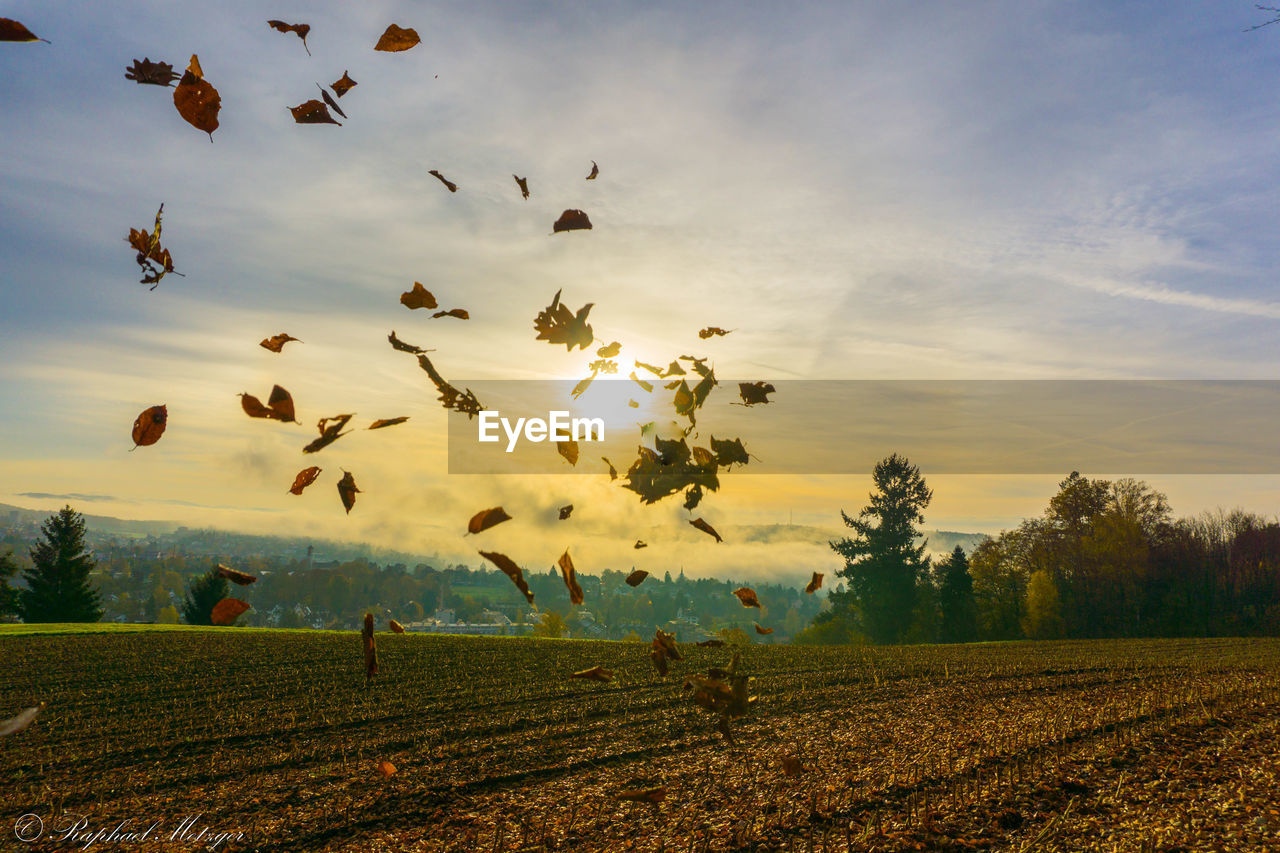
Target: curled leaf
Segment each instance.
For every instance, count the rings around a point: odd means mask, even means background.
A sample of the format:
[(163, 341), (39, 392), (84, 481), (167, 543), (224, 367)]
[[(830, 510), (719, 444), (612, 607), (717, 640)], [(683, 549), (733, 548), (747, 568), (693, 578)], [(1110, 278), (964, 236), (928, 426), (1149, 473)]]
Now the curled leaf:
[(373, 430), (401, 424), (408, 420), (410, 416), (401, 416), (387, 419), (377, 419), (366, 429)]
[(638, 550), (648, 547), (647, 543), (642, 540), (637, 539), (632, 549)]
[(167, 424), (167, 407), (163, 405), (157, 405), (144, 410), (135, 420), (132, 430), (132, 439), (136, 447), (154, 445), (161, 438)]
[(249, 417), (275, 419), (284, 422), (296, 422), (294, 403), (289, 392), (278, 385), (274, 385), (267, 404), (264, 406), (259, 399), (252, 395), (245, 393), (240, 394), (242, 408)]
[(756, 632), (761, 635), (768, 635), (774, 632), (774, 628), (767, 628), (763, 627), (758, 623), (753, 623), (755, 628)]
[(438, 170), (432, 169), (428, 173), (440, 180), (451, 193), (456, 193), (458, 188), (456, 184), (444, 177)]
[(512, 175), (520, 190), (523, 198), (527, 200), (529, 198), (530, 194), (527, 183), (527, 178), (523, 178), (514, 174)]
[(352, 472), (344, 472), (344, 475), (337, 485), (337, 489), (347, 514), (349, 514), (355, 503), (356, 499), (356, 494), (362, 490), (357, 488)]
[(246, 586), (255, 583), (258, 578), (248, 573), (233, 569), (219, 563), (216, 568), (216, 573), (218, 577), (224, 578), (240, 586)]
[(302, 470), (297, 474), (293, 483), (289, 490), (293, 495), (301, 495), (305, 488), (315, 482), (322, 469), (316, 466), (312, 466)]
[(813, 572), (812, 578), (804, 590), (806, 594), (812, 594), (822, 586), (824, 574), (819, 572)]
[[(644, 570), (633, 570), (624, 581), (631, 587), (638, 587), (650, 574)], [(638, 540), (637, 547), (640, 547), (644, 544)]]
[(326, 123), (341, 126), (329, 112), (327, 105), (319, 99), (310, 99), (297, 106), (288, 108), (296, 124), (311, 124)]
[(179, 75), (174, 72), (172, 64), (161, 62), (151, 62), (148, 57), (140, 61), (134, 58), (132, 67), (126, 68), (125, 79), (133, 80), (140, 84), (158, 85), (167, 87), (171, 85), (173, 81), (179, 79)]
[(561, 291), (557, 291), (550, 305), (541, 311), (535, 318), (534, 327), (537, 332), (536, 340), (544, 340), (552, 344), (565, 344), (569, 353), (577, 346), (585, 350), (594, 340), (593, 328), (585, 321), (594, 303), (587, 303), (575, 313), (559, 302)]
[(304, 453), (312, 453), (317, 452), (351, 431), (341, 432), (354, 416), (354, 412), (331, 417), (321, 418), (317, 424), (319, 436), (303, 448)]
[(604, 461), (608, 467), (609, 476), (611, 481), (616, 480), (618, 475), (616, 468), (610, 460), (606, 457), (601, 457), (602, 461)]
[(396, 52), (408, 50), (420, 43), (420, 39), (415, 29), (411, 28), (402, 28), (395, 24), (390, 24), (379, 39), (374, 49), (378, 51), (391, 52)]
[(406, 633), (404, 627), (396, 619), (390, 619), (388, 625), (389, 628), (393, 633), (400, 634)]
[(771, 403), (767, 395), (777, 391), (772, 384), (761, 381), (750, 383), (739, 383), (739, 391), (743, 406), (748, 406)]
[(344, 119), (347, 118), (345, 113), (335, 99), (321, 86), (317, 82), (317, 86), (321, 92), (324, 101), (327, 107), (331, 109)]
[(756, 594), (751, 588), (745, 587), (741, 587), (732, 593), (738, 597), (744, 607), (752, 607), (759, 608), (761, 607)]
[(350, 89), (357, 85), (357, 82), (351, 79), (346, 70), (341, 78), (330, 86), (336, 94), (340, 97), (344, 96)]
[(392, 776), (397, 773), (397, 769), (395, 765), (389, 761), (383, 760), (378, 762), (375, 769), (384, 779), (388, 779)]
[(264, 339), (260, 342), (260, 346), (274, 353), (280, 353), (287, 342), (301, 342), (300, 340), (283, 332), (278, 334)]
[(602, 682), (607, 682), (611, 680), (613, 676), (613, 672), (598, 665), (589, 669), (578, 671), (569, 676), (570, 679), (579, 679), (592, 680)]
[(512, 517), (505, 511), (503, 507), (499, 506), (480, 511), (471, 518), (468, 523), (468, 534), (477, 534), (508, 520)]
[(588, 216), (584, 211), (577, 209), (565, 209), (553, 225), (553, 233), (565, 232), (573, 230), (591, 230), (593, 226)]
[(586, 180), (594, 180), (598, 177), (599, 171), (598, 167), (595, 161), (592, 161), (592, 168), (589, 174), (586, 178)]
[(699, 331), (699, 338), (705, 340), (710, 338), (713, 336), (724, 336), (735, 330), (725, 330), (719, 327), (710, 326)]
[(452, 309), (439, 311), (432, 314), (433, 319), (445, 317), (451, 317), (464, 320), (469, 320), (469, 312), (465, 309), (456, 308)]
[(502, 553), (479, 551), (480, 555), (492, 562), (511, 579), (516, 586), (524, 595), (531, 605), (534, 601), (534, 595), (530, 590), (524, 576), (523, 571), (515, 562)]
[(565, 584), (569, 591), (572, 604), (579, 605), (583, 603), (584, 599), (583, 591), (576, 578), (576, 571), (567, 549), (559, 559), (558, 564)]
[(250, 609), (250, 605), (242, 600), (234, 598), (225, 598), (215, 604), (211, 611), (211, 621), (213, 625), (220, 626), (231, 625), (243, 613)]
[(388, 339), (393, 348), (399, 351), (415, 354), (422, 354), (428, 352), (435, 351), (426, 349), (401, 341), (393, 330), (389, 335)]
[(307, 46), (306, 39), (310, 29), (310, 25), (306, 24), (287, 24), (282, 21), (276, 20), (270, 20), (266, 23), (273, 29), (283, 33), (292, 32), (299, 36), (309, 56), (310, 55), (309, 46)]

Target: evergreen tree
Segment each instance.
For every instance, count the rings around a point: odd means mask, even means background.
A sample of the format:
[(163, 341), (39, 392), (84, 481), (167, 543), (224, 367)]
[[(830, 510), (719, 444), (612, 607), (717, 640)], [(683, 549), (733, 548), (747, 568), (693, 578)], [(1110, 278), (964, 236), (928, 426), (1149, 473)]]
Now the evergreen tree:
[(961, 643), (974, 641), (977, 634), (977, 614), (973, 588), (973, 579), (969, 569), (969, 562), (962, 548), (957, 545), (952, 553), (938, 568), (939, 581), (940, 641), (947, 643)]
[(30, 623), (67, 622), (97, 622), (103, 614), (98, 593), (89, 583), (88, 576), (96, 564), (84, 546), (84, 518), (68, 505), (43, 523), (41, 529), (45, 541), (38, 542), (30, 551), (33, 567), (23, 574), (28, 588), (19, 592), (19, 611), (24, 621)]
[(10, 550), (0, 555), (0, 617), (15, 615), (19, 613), (18, 607), (19, 603), (18, 590), (10, 586), (7, 580), (17, 573), (19, 567)]
[[(230, 593), (227, 580), (219, 575), (216, 566), (208, 572), (197, 577), (189, 583), (181, 609), (182, 618), (188, 625), (212, 625), (211, 614), (213, 607)], [(157, 622), (161, 618), (157, 613)]]
[(924, 509), (933, 498), (919, 469), (903, 457), (893, 454), (876, 465), (872, 475), (877, 491), (869, 496), (870, 502), (855, 519), (841, 512), (845, 525), (855, 530), (855, 536), (831, 543), (832, 549), (845, 558), (846, 566), (835, 573), (848, 582), (848, 591), (831, 595), (833, 607), (830, 618), (852, 622), (875, 643), (901, 643), (911, 626), (916, 603), (917, 586), (927, 570), (928, 562), (924, 555), (925, 543), (916, 544)]

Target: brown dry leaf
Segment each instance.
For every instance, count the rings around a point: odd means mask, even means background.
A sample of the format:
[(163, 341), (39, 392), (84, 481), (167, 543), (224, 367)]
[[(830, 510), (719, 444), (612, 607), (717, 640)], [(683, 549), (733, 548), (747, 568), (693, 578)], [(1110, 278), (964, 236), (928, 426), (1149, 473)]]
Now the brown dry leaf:
[(586, 180), (593, 180), (597, 178), (599, 173), (598, 167), (595, 161), (592, 161), (592, 168), (590, 173), (586, 178)]
[(236, 570), (221, 564), (217, 564), (216, 570), (217, 576), (224, 578), (240, 586), (246, 586), (255, 583), (258, 579), (257, 577), (242, 571)]
[(351, 431), (342, 432), (343, 429), (354, 416), (354, 412), (331, 417), (320, 418), (317, 424), (319, 436), (303, 448), (304, 453), (313, 453), (317, 452)]
[(705, 340), (710, 338), (713, 336), (724, 336), (736, 330), (726, 330), (719, 327), (710, 326), (699, 331), (699, 338)]
[(634, 366), (647, 370), (657, 376), (661, 377), (664, 371), (659, 367), (644, 362), (634, 361)]
[(305, 488), (315, 482), (322, 469), (316, 466), (311, 466), (300, 471), (296, 476), (293, 484), (288, 491), (295, 495), (301, 495)]
[(161, 279), (168, 273), (181, 274), (175, 272), (173, 259), (169, 250), (162, 247), (160, 241), (162, 226), (163, 202), (156, 212), (152, 233), (148, 234), (146, 229), (131, 229), (126, 240), (136, 251), (135, 261), (143, 272), (143, 277), (139, 283), (152, 284), (151, 290), (155, 289)]
[(751, 383), (739, 383), (739, 388), (742, 405), (747, 406), (771, 403), (766, 395), (777, 392), (772, 384), (761, 381)]
[(576, 466), (579, 456), (579, 449), (578, 442), (574, 440), (557, 441), (557, 452), (572, 465)]
[(326, 105), (340, 116), (345, 119), (347, 118), (345, 113), (335, 99), (321, 86), (317, 82), (317, 86), (321, 92), (324, 101)]
[[(625, 582), (632, 587), (638, 587), (650, 574), (644, 570), (634, 570), (626, 577)], [(636, 548), (641, 547), (645, 544), (637, 540)]]
[(812, 594), (822, 586), (824, 574), (819, 572), (813, 572), (812, 578), (804, 590), (806, 594)]
[(761, 607), (756, 594), (751, 588), (745, 587), (741, 587), (732, 593), (738, 597), (744, 607), (752, 607), (759, 608)]
[(404, 627), (396, 619), (390, 619), (388, 624), (389, 628), (393, 633), (400, 634), (406, 633)]
[(561, 291), (557, 291), (550, 305), (538, 314), (534, 322), (534, 327), (537, 332), (536, 340), (545, 340), (552, 344), (565, 344), (568, 351), (572, 351), (575, 346), (585, 350), (594, 340), (593, 328), (585, 321), (594, 303), (587, 303), (575, 313), (559, 302)]
[(781, 760), (781, 764), (785, 775), (789, 777), (794, 777), (803, 772), (803, 765), (799, 758), (791, 756), (784, 756)]
[(401, 424), (408, 420), (410, 416), (401, 416), (387, 419), (377, 419), (366, 429), (373, 430)]
[(320, 100), (310, 99), (297, 106), (288, 108), (297, 124), (311, 124), (326, 123), (341, 126), (341, 123), (337, 122), (329, 112), (327, 105)]
[(15, 20), (7, 18), (0, 18), (0, 41), (24, 42), (41, 41), (52, 44), (48, 40), (38, 37), (22, 24)]
[(344, 475), (337, 485), (341, 500), (348, 516), (355, 503), (356, 499), (356, 494), (361, 491), (356, 485), (352, 473), (344, 471)]
[(650, 656), (656, 670), (660, 676), (665, 676), (669, 674), (669, 667), (664, 650), (656, 646), (651, 649)]
[(284, 422), (296, 422), (294, 405), (290, 393), (278, 385), (274, 385), (266, 406), (255, 396), (245, 393), (240, 394), (242, 408), (249, 417), (275, 419)]
[(499, 506), (477, 512), (468, 522), (468, 534), (478, 534), (512, 518), (503, 507)]
[(647, 542), (637, 539), (633, 547), (634, 551), (648, 547)]
[(220, 108), (220, 96), (216, 89), (204, 79), (197, 55), (193, 54), (189, 65), (174, 91), (173, 98), (175, 106), (182, 118), (195, 127), (209, 134), (211, 142), (213, 131), (219, 127), (218, 116)]
[(275, 353), (280, 353), (287, 342), (301, 342), (299, 339), (283, 332), (265, 339), (260, 342), (260, 346)]
[(577, 399), (592, 383), (596, 377), (596, 373), (594, 371), (592, 374), (579, 381), (574, 387), (571, 392), (571, 397)]
[(234, 598), (225, 598), (215, 604), (211, 611), (211, 623), (216, 626), (225, 626), (230, 625), (243, 613), (250, 609), (250, 605), (242, 600)]
[[(39, 705), (28, 707), (13, 717), (5, 720), (0, 720), (0, 736), (6, 736), (18, 733), (28, 728), (45, 705), (42, 701)], [(1, 23), (8, 19), (0, 19)]]
[(631, 408), (639, 408), (639, 403), (633, 399), (628, 399), (628, 406)]
[(565, 209), (553, 225), (553, 233), (564, 232), (575, 230), (591, 230), (593, 226), (588, 216), (584, 211), (577, 209)]
[(527, 178), (523, 178), (518, 176), (513, 173), (513, 177), (517, 184), (522, 194), (522, 197), (527, 200), (530, 196), (530, 194), (527, 183)]
[[(419, 282), (415, 281), (412, 289), (401, 294), (400, 299), (401, 304), (412, 310), (421, 308), (430, 309), (435, 309), (439, 306), (436, 298)], [(415, 348), (404, 351), (416, 351)], [(397, 341), (392, 340), (394, 347)]]
[(411, 28), (402, 28), (394, 24), (390, 24), (379, 39), (374, 49), (378, 51), (391, 52), (397, 52), (410, 49), (420, 43), (420, 39), (415, 29)]
[(394, 330), (389, 334), (388, 339), (393, 348), (399, 351), (415, 354), (421, 354), (435, 350), (424, 349), (415, 345), (409, 344), (402, 341), (398, 338)]
[(440, 180), (451, 193), (456, 193), (458, 188), (456, 184), (445, 178), (438, 170), (432, 169), (428, 173)]
[(154, 445), (161, 437), (167, 424), (167, 407), (163, 405), (156, 405), (148, 408), (138, 415), (133, 425), (132, 432), (132, 439), (136, 447)]
[(273, 29), (283, 33), (293, 32), (299, 36), (309, 56), (310, 52), (306, 40), (310, 30), (310, 25), (306, 24), (287, 24), (282, 21), (276, 20), (270, 20), (266, 23)]
[(639, 378), (633, 370), (629, 378), (635, 382), (645, 391), (649, 393), (653, 391), (653, 384)]
[(666, 788), (662, 786), (645, 789), (625, 790), (616, 795), (618, 799), (623, 800), (656, 804), (664, 800), (666, 796)]
[(592, 680), (602, 682), (606, 682), (611, 680), (613, 676), (613, 672), (598, 665), (588, 669), (576, 672), (569, 676), (570, 679), (579, 679)]
[(767, 628), (763, 627), (757, 623), (753, 623), (755, 627), (756, 632), (761, 635), (768, 635), (774, 632), (774, 628)]
[(492, 562), (511, 579), (516, 586), (524, 595), (531, 605), (534, 601), (534, 597), (524, 577), (523, 571), (515, 562), (502, 553), (479, 551), (480, 555)]
[(673, 660), (683, 660), (676, 644), (676, 635), (671, 632), (666, 632), (656, 628), (653, 644), (654, 648), (661, 648), (667, 657)]
[(131, 67), (126, 68), (125, 79), (133, 80), (140, 84), (148, 84), (169, 87), (173, 81), (179, 79), (179, 75), (174, 72), (172, 64), (161, 62), (152, 62), (146, 57), (141, 61), (134, 59)]
[(467, 414), (469, 418), (476, 416), (484, 407), (470, 390), (460, 391), (444, 379), (424, 353), (418, 356), (419, 365), (429, 376), (439, 392), (438, 399), (445, 409), (452, 409)]
[(601, 358), (610, 359), (616, 357), (619, 353), (621, 349), (621, 344), (617, 340), (605, 346), (601, 347), (597, 350), (596, 355)]
[(444, 310), (436, 312), (431, 315), (433, 319), (445, 317), (451, 317), (464, 320), (469, 320), (469, 314), (466, 309), (454, 308), (455, 309)]
[(564, 582), (569, 591), (572, 604), (579, 605), (583, 603), (584, 599), (583, 591), (577, 581), (575, 568), (569, 554), (567, 549), (557, 562), (561, 571)]
[(397, 772), (396, 766), (389, 761), (383, 760), (378, 762), (375, 769), (384, 779), (388, 779)]
[(606, 457), (601, 457), (602, 461), (604, 461), (608, 467), (610, 479), (611, 481), (616, 480), (618, 475), (616, 468), (610, 460)]
[(337, 81), (330, 86), (339, 97), (344, 96), (352, 88), (356, 86), (357, 82), (351, 79), (345, 69), (343, 76)]
[(365, 666), (366, 680), (366, 686), (369, 681), (378, 671), (378, 665), (374, 634), (374, 618), (372, 612), (367, 612), (364, 618), (362, 633), (362, 643)]
[(734, 464), (747, 465), (749, 461), (749, 455), (745, 449), (740, 438), (720, 440), (712, 436), (710, 440), (716, 463), (723, 468)]
[(574, 508), (572, 504), (571, 504), (560, 507), (558, 511), (558, 516), (559, 520), (568, 520)]

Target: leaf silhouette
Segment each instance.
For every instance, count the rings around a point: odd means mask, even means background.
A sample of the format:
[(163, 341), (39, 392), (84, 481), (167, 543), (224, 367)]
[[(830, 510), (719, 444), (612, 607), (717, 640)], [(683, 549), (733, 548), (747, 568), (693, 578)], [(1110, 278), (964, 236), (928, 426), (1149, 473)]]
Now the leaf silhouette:
[(501, 506), (483, 510), (475, 514), (468, 522), (468, 534), (477, 534), (512, 518)]
[(403, 342), (398, 338), (394, 330), (389, 334), (388, 339), (394, 349), (404, 352), (415, 354), (420, 354), (433, 351)]
[(175, 273), (173, 260), (169, 250), (162, 247), (160, 241), (162, 226), (163, 202), (156, 212), (153, 233), (149, 234), (144, 228), (140, 230), (131, 228), (126, 240), (136, 251), (135, 261), (144, 273), (140, 283), (152, 284), (151, 290), (155, 289), (161, 279), (168, 273)]
[(387, 419), (377, 419), (366, 429), (370, 430), (374, 430), (401, 424), (408, 420), (410, 416), (401, 416)]
[(575, 230), (591, 230), (593, 226), (585, 212), (578, 209), (565, 209), (553, 225), (553, 233), (565, 232)]
[(167, 424), (167, 407), (163, 405), (156, 405), (148, 408), (138, 415), (133, 425), (131, 434), (135, 447), (154, 445), (162, 436)]
[(297, 106), (288, 108), (297, 124), (315, 124), (326, 123), (341, 126), (329, 112), (328, 107), (321, 100), (310, 99)]
[(303, 453), (315, 453), (331, 444), (339, 438), (350, 433), (342, 431), (354, 415), (354, 412), (320, 419), (317, 424), (319, 436), (303, 448)]
[(824, 577), (823, 573), (813, 571), (812, 578), (804, 590), (806, 594), (812, 594), (822, 586), (823, 578)]
[(568, 677), (571, 679), (582, 679), (603, 682), (607, 682), (611, 680), (613, 676), (613, 672), (598, 665), (591, 668), (575, 672)]
[(445, 178), (438, 170), (432, 169), (427, 173), (434, 176), (441, 181), (448, 190), (452, 193), (456, 193), (458, 188), (456, 184)]
[(616, 468), (612, 462), (606, 457), (601, 456), (601, 460), (605, 462), (608, 467), (610, 481), (616, 480), (618, 475)]
[(0, 17), (0, 41), (24, 42), (41, 41), (49, 43), (48, 40), (38, 37), (25, 26), (16, 20)]
[(216, 573), (218, 577), (224, 578), (240, 586), (246, 586), (255, 583), (258, 579), (256, 576), (237, 570), (231, 568), (222, 564), (217, 564), (216, 569)]
[(251, 417), (274, 419), (284, 422), (296, 422), (294, 405), (291, 395), (279, 385), (274, 385), (267, 404), (264, 406), (259, 399), (252, 395), (245, 393), (240, 394), (243, 411)]
[[(401, 304), (412, 310), (423, 308), (428, 309), (434, 309), (438, 307), (437, 299), (419, 282), (415, 281), (412, 289), (401, 294), (400, 299)], [(417, 351), (413, 349), (404, 351)], [(397, 342), (393, 341), (393, 347)], [(397, 345), (397, 349), (402, 348)]]
[(420, 39), (415, 29), (411, 28), (402, 28), (394, 24), (390, 24), (379, 39), (374, 49), (378, 51), (391, 52), (396, 52), (408, 50), (420, 43)]
[(419, 354), (418, 359), (420, 367), (429, 375), (439, 392), (438, 399), (444, 408), (451, 409), (467, 414), (469, 418), (478, 414), (483, 407), (470, 389), (461, 392), (442, 377), (425, 354)]
[(509, 577), (516, 586), (524, 595), (531, 605), (534, 601), (534, 596), (525, 580), (523, 571), (515, 562), (502, 553), (479, 551), (480, 555), (494, 564)]
[(322, 470), (322, 469), (316, 466), (312, 466), (302, 470), (297, 474), (293, 483), (289, 490), (293, 495), (301, 495), (305, 488), (315, 482)]
[(699, 338), (705, 340), (710, 338), (713, 336), (725, 336), (735, 330), (726, 330), (719, 327), (710, 326), (699, 331)]
[(374, 618), (372, 612), (367, 612), (364, 618), (362, 633), (362, 644), (365, 667), (366, 683), (378, 672), (378, 666), (374, 635)]
[(436, 312), (431, 315), (433, 319), (445, 317), (451, 317), (464, 320), (469, 320), (469, 314), (467, 310), (459, 308), (444, 310)]
[(577, 399), (589, 387), (596, 377), (596, 373), (595, 372), (579, 381), (571, 391), (571, 397)]
[(174, 104), (181, 117), (194, 127), (209, 134), (211, 142), (213, 131), (219, 127), (218, 115), (220, 108), (220, 96), (216, 89), (204, 79), (197, 55), (193, 54), (187, 69), (181, 78), (173, 94)]
[(404, 627), (396, 619), (390, 619), (388, 625), (389, 628), (393, 633), (400, 634), (406, 633)]
[(753, 623), (755, 628), (756, 632), (761, 635), (768, 635), (774, 632), (774, 628), (767, 628), (763, 627), (757, 623)]
[(264, 348), (275, 353), (280, 353), (287, 342), (301, 342), (300, 340), (283, 332), (262, 340), (259, 345)]
[(583, 603), (584, 599), (583, 591), (577, 581), (575, 568), (567, 549), (559, 559), (557, 564), (561, 571), (564, 582), (569, 591), (572, 604), (579, 605)]
[(640, 379), (633, 370), (629, 378), (638, 384), (642, 389), (648, 393), (652, 392), (654, 387), (650, 382)]
[(702, 488), (700, 484), (693, 484), (685, 493), (684, 509), (691, 511), (697, 507), (703, 496)]
[(558, 511), (558, 520), (568, 520), (573, 510), (573, 505), (571, 504), (560, 507)]
[[(646, 570), (633, 570), (624, 581), (630, 586), (637, 587), (650, 575)], [(639, 545), (639, 540), (637, 544)]]
[(212, 608), (210, 617), (213, 625), (220, 626), (231, 625), (236, 619), (250, 608), (249, 604), (239, 599), (229, 597), (221, 600)]
[(751, 588), (745, 587), (741, 587), (732, 593), (738, 597), (744, 607), (754, 607), (758, 609), (761, 607), (755, 592)]
[(576, 466), (579, 456), (579, 446), (577, 441), (571, 440), (566, 441), (557, 441), (557, 450), (562, 457), (568, 461), (571, 465)]
[(361, 491), (356, 485), (354, 478), (351, 472), (344, 472), (344, 475), (337, 485), (337, 489), (348, 516), (355, 503), (356, 499), (356, 494)]
[(747, 406), (771, 403), (766, 395), (777, 392), (772, 384), (761, 381), (751, 383), (739, 383), (739, 393), (742, 400), (742, 405)]
[[(0, 720), (0, 736), (7, 736), (18, 733), (28, 728), (35, 719), (44, 706), (43, 702), (36, 706), (28, 707), (13, 717), (5, 720)], [(1, 24), (9, 19), (0, 19)]]
[(663, 370), (659, 367), (639, 361), (634, 361), (635, 366), (646, 370), (660, 377), (663, 375)]
[(383, 760), (378, 762), (375, 769), (384, 779), (388, 779), (392, 776), (397, 773), (397, 769), (395, 765), (389, 761)]
[(320, 91), (323, 99), (327, 107), (331, 109), (344, 119), (348, 118), (335, 99), (318, 83), (316, 84)]
[(592, 167), (591, 171), (585, 180), (595, 180), (599, 174), (599, 170), (597, 165), (595, 161), (592, 161)]
[(601, 358), (610, 359), (616, 357), (619, 353), (621, 349), (621, 342), (615, 341), (605, 346), (601, 347), (597, 350), (596, 355)]
[(283, 33), (293, 32), (300, 38), (308, 55), (310, 56), (309, 47), (305, 41), (310, 30), (310, 25), (306, 24), (287, 24), (282, 21), (276, 20), (270, 20), (266, 23), (273, 29)]
[(348, 73), (344, 70), (343, 76), (337, 81), (331, 84), (331, 88), (340, 98), (358, 84), (350, 78)]
[(527, 200), (530, 196), (530, 194), (527, 183), (527, 178), (523, 178), (518, 176), (513, 173), (513, 177), (519, 188), (522, 194), (523, 199)]
[(637, 539), (633, 547), (634, 551), (648, 547), (647, 543), (642, 540)]
[(708, 452), (700, 448), (695, 456), (683, 438), (666, 440), (659, 438), (655, 439), (656, 451), (646, 447), (639, 447), (636, 459), (628, 470), (624, 487), (636, 493), (645, 504), (652, 503), (696, 485), (711, 491), (717, 491), (719, 487), (715, 461)]
[(749, 456), (742, 443), (741, 438), (719, 440), (712, 436), (710, 440), (717, 464), (723, 467), (727, 467), (736, 464), (744, 465), (748, 464)]
[(132, 66), (126, 68), (125, 79), (133, 80), (140, 84), (148, 84), (169, 87), (173, 81), (179, 79), (179, 75), (174, 72), (172, 64), (161, 62), (151, 62), (148, 57), (140, 61), (134, 58)]
[(545, 340), (552, 344), (565, 344), (569, 353), (577, 346), (584, 350), (594, 341), (593, 328), (585, 321), (594, 303), (587, 303), (575, 313), (559, 302), (561, 291), (557, 291), (550, 305), (538, 314), (534, 322), (534, 328), (538, 333), (535, 340)]
[(689, 521), (690, 525), (714, 537), (718, 543), (723, 542), (722, 538), (712, 526), (700, 517)]

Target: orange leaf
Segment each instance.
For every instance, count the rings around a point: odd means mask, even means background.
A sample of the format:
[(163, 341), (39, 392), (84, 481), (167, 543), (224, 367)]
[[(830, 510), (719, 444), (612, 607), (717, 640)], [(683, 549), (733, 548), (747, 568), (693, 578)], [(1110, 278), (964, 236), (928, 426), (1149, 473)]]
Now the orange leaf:
[(565, 584), (569, 591), (572, 604), (579, 605), (583, 603), (584, 599), (583, 591), (577, 581), (575, 568), (567, 549), (558, 561)]
[(337, 485), (338, 492), (348, 515), (356, 502), (356, 493), (362, 491), (357, 488), (353, 475), (349, 472), (344, 472), (344, 476)]
[(401, 416), (388, 419), (377, 419), (366, 429), (373, 430), (401, 424), (408, 420), (410, 416)]
[(553, 225), (553, 233), (575, 230), (591, 230), (593, 226), (588, 216), (584, 211), (577, 209), (565, 209)]
[(303, 448), (304, 453), (312, 453), (317, 452), (351, 431), (341, 432), (353, 416), (354, 412), (320, 419), (317, 424), (319, 436)]
[(404, 627), (396, 619), (390, 619), (388, 624), (390, 629), (393, 633), (400, 634), (406, 633)]
[(502, 553), (479, 551), (480, 555), (492, 562), (511, 579), (516, 586), (524, 595), (531, 605), (534, 601), (534, 594), (530, 591), (522, 570), (515, 562)]
[(285, 422), (296, 422), (294, 405), (291, 395), (279, 385), (274, 385), (266, 407), (257, 398), (246, 393), (240, 394), (243, 411), (251, 417), (258, 418), (276, 419)]
[(403, 293), (400, 297), (400, 303), (412, 310), (421, 308), (434, 309), (438, 307), (437, 299), (419, 282), (415, 281), (412, 290)]
[(193, 54), (188, 68), (180, 80), (174, 92), (173, 98), (175, 106), (183, 119), (193, 126), (209, 134), (212, 142), (212, 132), (219, 127), (218, 116), (220, 108), (220, 96), (216, 89), (204, 79), (197, 55)]
[(458, 188), (456, 184), (444, 177), (438, 170), (432, 169), (428, 173), (440, 180), (451, 193), (456, 193)]
[(301, 342), (300, 340), (292, 336), (282, 332), (282, 333), (266, 338), (260, 342), (260, 346), (273, 352), (278, 353), (282, 351), (284, 345), (289, 342)]
[(397, 52), (410, 49), (420, 43), (420, 39), (415, 29), (411, 28), (402, 28), (394, 24), (390, 24), (379, 39), (374, 49), (378, 51), (391, 52)]
[(144, 410), (135, 420), (132, 430), (132, 439), (136, 447), (153, 445), (160, 439), (167, 425), (167, 407), (163, 405), (157, 405)]
[(352, 88), (357, 85), (357, 82), (351, 79), (345, 69), (343, 76), (337, 81), (330, 86), (340, 98), (343, 96)]
[(821, 587), (824, 575), (818, 572), (813, 572), (812, 579), (806, 587), (804, 591), (808, 594), (811, 594)]
[(623, 800), (641, 802), (646, 802), (656, 804), (664, 800), (666, 796), (666, 787), (653, 787), (655, 788), (629, 790), (623, 791), (616, 795), (618, 799)]
[(744, 607), (751, 607), (760, 608), (761, 606), (755, 592), (751, 588), (743, 587), (734, 591), (733, 594), (738, 597)]
[(227, 579), (238, 585), (245, 586), (249, 585), (257, 581), (257, 577), (241, 571), (233, 569), (219, 563), (216, 568), (217, 576)]
[(299, 36), (309, 56), (310, 54), (309, 47), (307, 46), (306, 39), (310, 29), (310, 25), (306, 24), (287, 24), (278, 20), (271, 20), (267, 22), (270, 27), (282, 33), (293, 32)]
[(225, 598), (215, 604), (211, 611), (211, 621), (213, 625), (222, 626), (231, 625), (236, 619), (250, 608), (249, 604), (239, 599), (233, 598)]
[(612, 670), (605, 669), (598, 665), (588, 669), (576, 672), (568, 677), (572, 679), (583, 679), (604, 682), (610, 681), (613, 676)]
[(768, 635), (774, 632), (774, 628), (767, 628), (763, 627), (757, 623), (753, 623), (755, 628), (756, 632), (761, 635)]
[(300, 471), (296, 476), (293, 484), (289, 490), (293, 495), (301, 495), (305, 488), (315, 482), (322, 469), (316, 466), (311, 466)]
[(692, 526), (714, 537), (718, 543), (723, 542), (722, 538), (712, 526), (700, 517), (689, 522)]
[(477, 534), (512, 518), (503, 507), (499, 506), (477, 512), (468, 522), (468, 534)]
[(395, 765), (388, 761), (382, 760), (376, 765), (376, 770), (384, 779), (388, 779), (398, 771)]
[[(633, 570), (624, 581), (630, 586), (637, 587), (650, 575), (646, 570)], [(641, 544), (638, 539), (637, 548)]]

